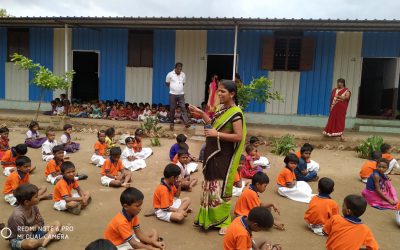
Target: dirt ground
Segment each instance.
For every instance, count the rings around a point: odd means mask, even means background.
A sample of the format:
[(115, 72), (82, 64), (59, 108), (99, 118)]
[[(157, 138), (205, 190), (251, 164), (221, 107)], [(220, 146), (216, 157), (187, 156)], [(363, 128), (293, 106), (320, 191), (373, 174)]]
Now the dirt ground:
[[(89, 179), (79, 182), (82, 188), (92, 193), (93, 202), (79, 216), (55, 211), (52, 207), (52, 201), (43, 201), (38, 205), (45, 221), (61, 220), (62, 224), (70, 226), (71, 231), (64, 232), (69, 239), (51, 243), (47, 249), (82, 249), (90, 242), (103, 236), (103, 232), (110, 219), (121, 210), (119, 199), (122, 189), (106, 188), (100, 184), (99, 168), (90, 164), (90, 157), (92, 153), (92, 147), (96, 140), (96, 134), (76, 133), (72, 136), (81, 144), (81, 150), (71, 156), (70, 160), (74, 162), (79, 172), (89, 174)], [(169, 148), (175, 141), (171, 139), (161, 139), (162, 146), (153, 148), (154, 154), (147, 161), (148, 167), (141, 171), (134, 172), (134, 186), (142, 191), (145, 197), (142, 214), (139, 215), (142, 229), (147, 230), (151, 228), (156, 228), (165, 240), (168, 249), (222, 249), (222, 237), (213, 230), (205, 232), (193, 226), (194, 218), (199, 206), (200, 186), (196, 186), (192, 193), (183, 192), (181, 196), (189, 196), (192, 200), (192, 207), (194, 211), (183, 224), (178, 225), (162, 222), (153, 217), (145, 218), (143, 213), (152, 207), (152, 194), (162, 175), (163, 168), (169, 161)], [(268, 172), (270, 183), (264, 193), (259, 196), (265, 202), (275, 202), (281, 211), (281, 215), (277, 216), (285, 225), (287, 231), (281, 231), (274, 229), (264, 232), (253, 233), (255, 238), (267, 238), (274, 243), (280, 243), (284, 249), (300, 249), (317, 250), (324, 249), (326, 238), (314, 235), (306, 227), (303, 218), (307, 205), (280, 197), (277, 193), (276, 180), (277, 175), (283, 166), (283, 157), (277, 156), (270, 153), (270, 148), (261, 146), (258, 150), (270, 159), (272, 167)], [(326, 176), (334, 179), (336, 185), (332, 197), (341, 205), (344, 197), (349, 194), (360, 194), (363, 188), (362, 183), (358, 181), (358, 172), (364, 160), (356, 157), (356, 153), (352, 151), (339, 151), (316, 149), (313, 153), (312, 158), (321, 164), (320, 177)], [(397, 239), (400, 231), (395, 222), (395, 215), (393, 211), (380, 211), (369, 207), (362, 217), (363, 221), (370, 227), (382, 250), (400, 249), (400, 244)], [(46, 186), (48, 191), (52, 192), (53, 186), (45, 182), (44, 169), (45, 164), (41, 159), (40, 149), (29, 149), (28, 155), (37, 169), (31, 176), (31, 183), (41, 186)], [(10, 139), (10, 146), (24, 141), (25, 128), (11, 128)], [(6, 222), (13, 208), (3, 201), (0, 201), (0, 222)], [(188, 140), (191, 154), (197, 155), (200, 149), (202, 141)], [(400, 190), (400, 176), (392, 176), (393, 182), (396, 188)], [(0, 249), (7, 249), (7, 240), (0, 240)], [(317, 183), (311, 183), (314, 193), (317, 193)], [(5, 176), (0, 176), (0, 186), (3, 187)], [(202, 179), (201, 172), (197, 172), (193, 176)], [(144, 146), (149, 145), (149, 139), (144, 139)], [(58, 131), (57, 138), (62, 134)]]

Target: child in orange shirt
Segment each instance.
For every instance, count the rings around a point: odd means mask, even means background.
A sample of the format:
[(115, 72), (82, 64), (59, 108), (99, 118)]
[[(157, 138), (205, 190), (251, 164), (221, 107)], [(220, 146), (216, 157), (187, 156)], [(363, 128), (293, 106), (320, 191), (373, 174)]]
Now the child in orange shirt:
[(107, 145), (105, 141), (106, 135), (106, 134), (104, 130), (100, 130), (97, 134), (98, 140), (94, 145), (94, 153), (91, 158), (91, 162), (97, 166), (97, 167), (101, 167), (104, 164), (106, 155), (107, 147)]
[(64, 161), (64, 148), (62, 145), (58, 145), (54, 147), (53, 147), (52, 151), (53, 151), (54, 158), (48, 162), (45, 168), (46, 181), (54, 185), (55, 185), (58, 180), (62, 178), (61, 167), (61, 166)]
[(234, 219), (227, 229), (226, 233), (223, 240), (223, 250), (253, 249), (278, 250), (282, 249), (279, 244), (273, 245), (267, 240), (260, 242), (256, 243), (252, 238), (252, 231), (257, 232), (263, 230), (268, 229), (272, 227), (274, 223), (274, 219), (271, 213), (267, 208), (263, 207), (253, 207), (247, 216), (241, 216)]
[(106, 159), (101, 169), (101, 183), (106, 186), (111, 187), (129, 187), (131, 182), (131, 171), (124, 169), (122, 162), (120, 159), (121, 153), (121, 149), (118, 147), (113, 147), (110, 151), (110, 158)]
[(6, 127), (1, 127), (0, 130), (0, 159), (2, 158), (6, 151), (10, 149), (9, 144), (9, 129)]
[(120, 200), (122, 207), (122, 211), (117, 214), (108, 224), (104, 232), (104, 238), (108, 240), (119, 249), (165, 249), (165, 245), (161, 240), (157, 231), (153, 229), (149, 232), (146, 233), (141, 230), (138, 215), (140, 213), (142, 206), (144, 197), (141, 191), (130, 186), (121, 193)]
[(178, 154), (178, 161), (176, 165), (181, 169), (181, 175), (180, 173), (181, 181), (181, 190), (187, 191), (191, 192), (193, 187), (197, 184), (197, 178), (194, 178), (190, 176), (190, 172), (188, 171), (187, 166), (190, 161), (190, 157), (189, 154), (186, 150), (179, 150), (177, 156)]
[[(81, 210), (87, 207), (91, 200), (90, 192), (86, 191), (86, 193), (78, 184), (78, 182), (75, 178), (75, 167), (73, 163), (69, 161), (66, 161), (61, 164), (61, 172), (63, 176), (57, 183), (54, 188), (53, 194), (54, 208), (59, 211), (67, 211), (73, 214), (78, 215), (80, 214)], [(77, 193), (72, 193), (72, 189), (76, 190)]]
[[(27, 152), (27, 146), (24, 144), (19, 144), (14, 147), (11, 147), (11, 149), (7, 150), (2, 159), (1, 160), (1, 164), (3, 168), (3, 173), (5, 176), (9, 176), (12, 172), (16, 170), (15, 162), (17, 157), (25, 155)], [(30, 173), (31, 172), (33, 172), (36, 167), (31, 167)]]
[(361, 169), (359, 174), (360, 178), (363, 183), (367, 183), (368, 178), (373, 172), (376, 168), (377, 164), (377, 162), (382, 156), (381, 152), (377, 151), (373, 151), (371, 155), (371, 159), (366, 161), (363, 165)]
[(242, 177), (241, 172), (243, 168), (245, 165), (245, 157), (246, 156), (242, 155), (241, 156), (237, 170), (237, 172), (235, 176), (234, 181), (232, 195), (238, 197), (242, 194), (243, 189), (251, 183), (251, 180), (242, 180)]
[(312, 190), (308, 183), (304, 181), (297, 181), (294, 173), (294, 169), (296, 168), (299, 161), (298, 157), (294, 154), (289, 154), (291, 155), (286, 156), (284, 160), (285, 165), (286, 165), (284, 169), (279, 173), (277, 180), (278, 188), (278, 192), (281, 196), (286, 197), (293, 200), (306, 203), (310, 202), (312, 195)]
[(389, 161), (389, 165), (388, 170), (384, 173), (387, 174), (400, 174), (400, 166), (397, 160), (391, 154), (393, 150), (392, 146), (388, 144), (384, 143), (382, 143), (380, 150), (381, 148), (382, 158), (388, 159), (387, 160)]
[(334, 189), (334, 181), (329, 178), (324, 177), (319, 180), (318, 185), (318, 190), (319, 194), (313, 197), (304, 216), (304, 219), (308, 225), (308, 226), (314, 233), (318, 235), (323, 236), (323, 227), (327, 220), (328, 220), (334, 215), (339, 214), (339, 209), (337, 204), (330, 196)]
[[(7, 178), (4, 185), (3, 192), (5, 196), (4, 198), (6, 202), (13, 206), (17, 206), (17, 200), (15, 196), (14, 197), (14, 192), (20, 185), (24, 184), (29, 183), (31, 165), (31, 161), (29, 157), (25, 156), (19, 156), (15, 162), (16, 167), (16, 171), (13, 171)], [(43, 186), (38, 190), (39, 200), (51, 199), (51, 195), (46, 195), (47, 188)]]
[(135, 153), (135, 157), (139, 159), (143, 159), (144, 160), (151, 156), (153, 153), (151, 148), (143, 148), (142, 142), (143, 134), (143, 130), (139, 128), (135, 130), (134, 136), (134, 140), (133, 149)]
[(365, 212), (367, 204), (364, 198), (358, 195), (347, 195), (344, 200), (342, 209), (343, 217), (339, 214), (333, 215), (331, 219), (327, 221), (322, 231), (328, 236), (326, 243), (326, 250), (361, 249), (363, 246), (370, 250), (378, 250), (379, 248), (378, 244), (369, 228), (361, 222), (360, 216)]
[(164, 178), (161, 179), (161, 183), (157, 187), (153, 195), (153, 208), (154, 208), (156, 217), (161, 220), (169, 222), (179, 222), (183, 221), (192, 210), (189, 208), (191, 201), (189, 197), (179, 198), (181, 191), (181, 182), (180, 178), (181, 170), (177, 165), (173, 164), (168, 164), (164, 170)]
[[(258, 172), (253, 176), (252, 183), (249, 188), (245, 189), (241, 195), (238, 199), (235, 206), (234, 212), (236, 216), (247, 216), (252, 208), (261, 206), (269, 209), (269, 210), (273, 209), (277, 213), (279, 214), (279, 211), (277, 207), (274, 203), (265, 203), (261, 202), (258, 193), (263, 193), (266, 189), (269, 182), (269, 178), (266, 174), (262, 172)], [(284, 225), (275, 221), (274, 224), (278, 229), (284, 230)]]

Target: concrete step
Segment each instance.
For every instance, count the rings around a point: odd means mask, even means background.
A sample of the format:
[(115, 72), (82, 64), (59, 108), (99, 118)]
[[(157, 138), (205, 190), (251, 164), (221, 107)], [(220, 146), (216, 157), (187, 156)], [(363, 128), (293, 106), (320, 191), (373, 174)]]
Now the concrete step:
[(364, 125), (359, 125), (359, 131), (362, 132), (366, 132), (383, 133), (387, 133), (400, 134), (400, 127), (396, 126), (382, 126)]

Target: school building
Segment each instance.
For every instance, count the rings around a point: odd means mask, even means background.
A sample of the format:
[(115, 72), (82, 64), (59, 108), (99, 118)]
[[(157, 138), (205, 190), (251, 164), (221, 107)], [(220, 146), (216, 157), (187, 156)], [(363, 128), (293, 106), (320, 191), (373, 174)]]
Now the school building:
[[(210, 75), (214, 73), (225, 79), (231, 79), (235, 69), (246, 85), (255, 77), (266, 76), (273, 80), (273, 88), (282, 94), (284, 101), (265, 104), (252, 103), (247, 112), (248, 122), (289, 125), (324, 126), (329, 112), (330, 94), (338, 78), (344, 78), (352, 94), (348, 110), (347, 128), (358, 127), (362, 130), (377, 131), (376, 127), (386, 127), (386, 131), (400, 124), (396, 117), (400, 106), (398, 86), (400, 77), (400, 20), (337, 20), (218, 18), (191, 18), (77, 17), (0, 17), (0, 108), (34, 109), (41, 93), (37, 87), (28, 83), (32, 77), (28, 72), (17, 69), (10, 61), (9, 56), (16, 51), (60, 74), (73, 69), (76, 73), (72, 86), (68, 91), (69, 97), (85, 100), (120, 100), (134, 102), (168, 103), (168, 90), (165, 84), (166, 74), (174, 68), (175, 62), (182, 62), (187, 79), (185, 94), (187, 102), (199, 105), (206, 98)], [(47, 103), (59, 95), (61, 91), (45, 92), (44, 99)]]

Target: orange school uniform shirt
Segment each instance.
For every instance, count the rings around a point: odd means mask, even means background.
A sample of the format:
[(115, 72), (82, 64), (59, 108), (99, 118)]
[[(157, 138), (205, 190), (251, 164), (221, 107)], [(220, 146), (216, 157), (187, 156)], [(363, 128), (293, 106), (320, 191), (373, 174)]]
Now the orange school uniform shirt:
[(98, 141), (94, 144), (94, 150), (97, 151), (98, 151), (99, 155), (104, 156), (106, 155), (106, 151), (107, 145), (104, 141), (104, 143), (102, 143)]
[(277, 178), (277, 183), (279, 186), (286, 187), (286, 183), (291, 182), (293, 182), (296, 178), (294, 172), (289, 169), (290, 168), (285, 167), (279, 174)]
[(223, 240), (223, 249), (226, 250), (247, 250), (252, 248), (252, 234), (245, 221), (246, 216), (240, 216), (233, 220), (231, 224), (227, 229), (226, 233)]
[(326, 243), (327, 250), (351, 250), (360, 249), (363, 245), (369, 250), (378, 250), (379, 247), (372, 233), (368, 227), (362, 223), (358, 218), (354, 217), (347, 217), (345, 218), (340, 215), (334, 215), (325, 225), (323, 230), (328, 236)]
[(108, 159), (106, 159), (101, 169), (101, 173), (103, 176), (107, 174), (111, 174), (111, 175), (115, 176), (117, 175), (119, 171), (123, 170), (123, 165), (121, 160), (116, 161), (118, 162), (112, 162), (109, 157)]
[(53, 159), (49, 161), (46, 166), (45, 171), (45, 175), (46, 177), (51, 174), (57, 172), (61, 172), (61, 165), (63, 162), (63, 160), (59, 162), (59, 164), (58, 165), (54, 159)]
[(142, 149), (142, 142), (139, 142), (139, 143), (135, 140), (134, 139), (133, 149), (135, 153), (140, 152)]
[(309, 224), (316, 225), (323, 225), (334, 215), (338, 214), (339, 212), (339, 208), (336, 202), (333, 200), (328, 196), (319, 194), (313, 197), (310, 202), (307, 210), (304, 216), (305, 221)]
[(24, 184), (29, 183), (29, 179), (30, 177), (29, 173), (24, 174), (18, 171), (15, 171), (11, 173), (7, 178), (4, 185), (3, 192), (5, 194), (10, 194), (17, 189), (20, 185)]
[(368, 178), (373, 172), (376, 168), (377, 167), (377, 163), (376, 161), (368, 160), (363, 165), (359, 174), (360, 177), (363, 178)]
[(175, 195), (177, 191), (176, 187), (173, 184), (168, 186), (169, 185), (165, 183), (163, 179), (162, 179), (160, 184), (157, 187), (153, 195), (153, 208), (158, 209), (168, 209), (173, 203)]
[(132, 230), (133, 229), (139, 228), (140, 225), (138, 216), (134, 216), (133, 218), (129, 215), (123, 210), (120, 212), (109, 222), (104, 232), (104, 238), (112, 242), (116, 246), (120, 245), (131, 240), (133, 238), (134, 234)]
[(11, 149), (10, 149), (6, 151), (3, 156), (1, 160), (1, 162), (13, 163), (11, 164), (13, 165), (3, 165), (2, 163), (3, 168), (8, 167), (16, 167), (15, 163), (16, 159), (16, 156), (14, 156)]
[(239, 197), (235, 205), (235, 208), (234, 213), (237, 215), (244, 216), (248, 216), (249, 213), (252, 208), (260, 206), (260, 202), (258, 193), (255, 190), (253, 185), (250, 185), (249, 188), (246, 188)]
[(394, 158), (393, 157), (390, 153), (383, 153), (382, 156), (382, 158), (387, 159), (389, 161), (390, 161)]
[(72, 181), (68, 181), (68, 182), (63, 178), (61, 178), (56, 184), (54, 188), (53, 195), (53, 201), (56, 201), (65, 200), (66, 197), (72, 197), (72, 189), (79, 189), (79, 187), (78, 183), (75, 179)]

